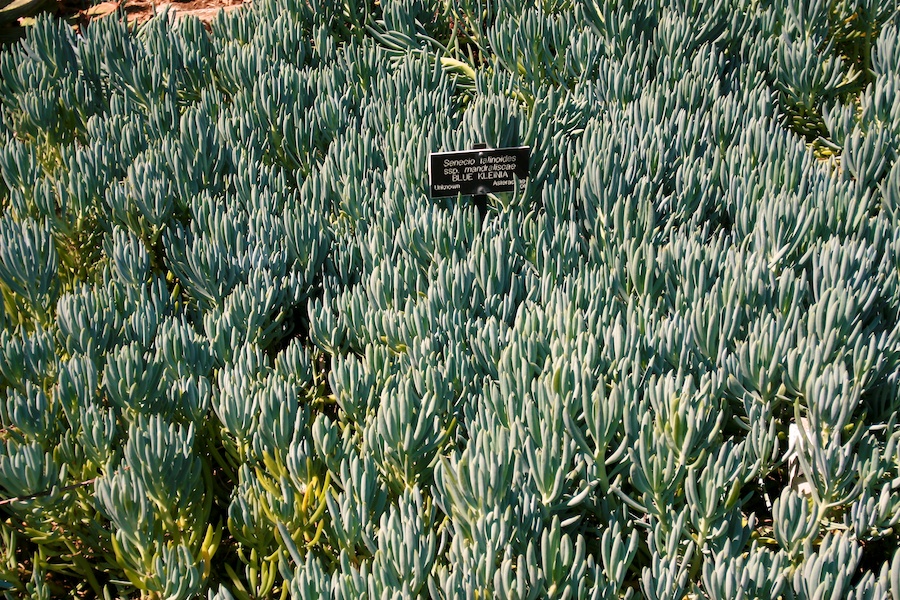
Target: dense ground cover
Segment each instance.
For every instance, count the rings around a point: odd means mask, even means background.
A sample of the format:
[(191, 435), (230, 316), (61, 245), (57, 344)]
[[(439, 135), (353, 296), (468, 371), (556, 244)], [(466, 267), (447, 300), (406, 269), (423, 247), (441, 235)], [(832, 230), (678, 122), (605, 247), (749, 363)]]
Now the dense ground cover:
[[(261, 0), (251, 8), (219, 17), (208, 32), (196, 20), (159, 18), (133, 30), (114, 18), (92, 23), (77, 38), (66, 24), (40, 18), (24, 42), (0, 52), (0, 576), (9, 596), (444, 598), (900, 598), (900, 427), (900, 161), (900, 16), (886, 3), (731, 0), (668, 2), (366, 0), (315, 4), (292, 0)], [(482, 214), (467, 197), (433, 200), (427, 194), (427, 153), (479, 144), (532, 146), (531, 178), (522, 192), (493, 195)]]

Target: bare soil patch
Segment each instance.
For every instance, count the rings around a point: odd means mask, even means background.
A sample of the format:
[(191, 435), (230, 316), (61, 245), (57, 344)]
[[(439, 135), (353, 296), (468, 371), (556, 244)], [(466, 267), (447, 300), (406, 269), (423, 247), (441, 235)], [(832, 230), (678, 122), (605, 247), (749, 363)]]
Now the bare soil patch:
[(195, 16), (205, 23), (209, 23), (220, 10), (231, 11), (244, 4), (243, 0), (164, 0), (160, 2), (152, 0), (126, 0), (121, 2), (117, 1), (108, 1), (97, 4), (86, 9), (75, 11), (76, 20), (84, 23), (114, 14), (118, 10), (122, 9), (126, 15), (129, 22), (144, 22), (167, 7), (179, 18), (186, 16)]

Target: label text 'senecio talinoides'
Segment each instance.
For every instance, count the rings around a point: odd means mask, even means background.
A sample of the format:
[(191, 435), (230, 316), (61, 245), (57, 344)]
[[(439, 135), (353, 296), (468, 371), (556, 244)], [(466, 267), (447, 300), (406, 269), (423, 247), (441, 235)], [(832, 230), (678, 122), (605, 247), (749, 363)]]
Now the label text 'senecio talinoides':
[(432, 198), (460, 195), (471, 195), (514, 191), (517, 185), (524, 188), (528, 174), (531, 147), (521, 146), (519, 147), (431, 153), (429, 160), (430, 189)]

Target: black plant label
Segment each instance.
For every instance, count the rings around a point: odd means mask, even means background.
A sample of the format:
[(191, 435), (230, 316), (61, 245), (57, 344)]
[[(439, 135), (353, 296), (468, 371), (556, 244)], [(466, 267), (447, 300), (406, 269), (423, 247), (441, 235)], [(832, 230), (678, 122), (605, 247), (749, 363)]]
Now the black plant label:
[(431, 153), (429, 157), (429, 173), (430, 193), (433, 198), (461, 195), (479, 195), (491, 193), (512, 191), (524, 187), (528, 176), (531, 148), (527, 146), (518, 147)]

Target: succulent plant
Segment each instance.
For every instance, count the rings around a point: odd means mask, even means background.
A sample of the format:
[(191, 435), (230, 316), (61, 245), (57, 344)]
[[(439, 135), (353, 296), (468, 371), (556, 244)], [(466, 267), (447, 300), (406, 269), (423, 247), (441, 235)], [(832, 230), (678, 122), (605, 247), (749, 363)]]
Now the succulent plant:
[[(138, 28), (112, 17), (91, 23), (76, 36), (66, 24), (42, 16), (20, 43), (0, 50), (0, 590), (6, 597), (284, 598), (900, 598), (900, 161), (898, 13), (873, 2), (636, 1), (320, 2), (265, 0), (215, 18), (210, 28), (166, 13)], [(426, 170), (429, 153), (478, 145), (532, 147), (529, 176), (523, 189), (490, 195), (481, 210), (470, 197), (430, 199)]]

